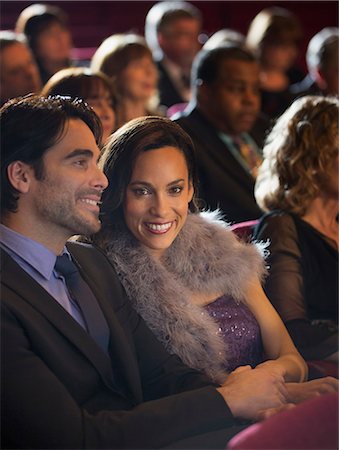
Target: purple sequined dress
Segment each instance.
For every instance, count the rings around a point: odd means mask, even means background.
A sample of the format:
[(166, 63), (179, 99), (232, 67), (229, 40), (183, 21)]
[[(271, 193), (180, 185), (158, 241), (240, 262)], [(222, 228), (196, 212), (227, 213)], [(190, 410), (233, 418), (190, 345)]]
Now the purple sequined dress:
[(212, 318), (216, 321), (219, 326), (219, 332), (227, 345), (227, 363), (225, 366), (226, 371), (231, 371), (241, 365), (250, 365), (253, 367), (260, 363), (263, 359), (263, 350), (259, 324), (250, 310), (243, 302), (237, 303), (233, 298), (224, 295), (204, 307)]

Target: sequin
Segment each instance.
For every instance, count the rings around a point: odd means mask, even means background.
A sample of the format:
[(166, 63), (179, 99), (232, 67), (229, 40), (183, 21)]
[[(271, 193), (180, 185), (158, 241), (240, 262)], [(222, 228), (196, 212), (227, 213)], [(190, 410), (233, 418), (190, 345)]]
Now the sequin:
[(250, 310), (244, 303), (237, 303), (231, 297), (224, 295), (213, 302), (205, 306), (206, 311), (214, 318), (218, 325), (218, 333), (223, 338), (227, 345), (227, 363), (224, 368), (230, 372), (240, 365), (248, 365), (255, 366), (263, 360), (263, 353), (262, 342), (259, 324)]

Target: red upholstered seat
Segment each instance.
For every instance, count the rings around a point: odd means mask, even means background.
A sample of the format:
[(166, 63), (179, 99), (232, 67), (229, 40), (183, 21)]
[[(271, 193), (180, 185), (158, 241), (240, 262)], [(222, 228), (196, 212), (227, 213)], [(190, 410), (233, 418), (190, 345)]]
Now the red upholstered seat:
[(254, 424), (238, 434), (231, 439), (227, 446), (227, 450), (296, 450), (303, 449), (326, 450), (338, 450), (338, 393), (334, 393), (318, 397), (300, 404), (294, 408), (280, 413), (262, 422)]
[(250, 241), (252, 236), (254, 227), (255, 227), (258, 222), (258, 220), (249, 220), (251, 221), (246, 221), (233, 224), (230, 228), (239, 238), (247, 242)]

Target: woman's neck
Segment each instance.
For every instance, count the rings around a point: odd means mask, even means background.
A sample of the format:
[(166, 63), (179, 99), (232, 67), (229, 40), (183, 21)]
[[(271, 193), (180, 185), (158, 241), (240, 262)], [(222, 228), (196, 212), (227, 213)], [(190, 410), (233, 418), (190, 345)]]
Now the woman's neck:
[(122, 101), (117, 107), (118, 127), (122, 126), (122, 125), (135, 118), (144, 116), (148, 115), (147, 107), (144, 100), (136, 100), (127, 98)]
[(52, 75), (61, 70), (69, 67), (71, 65), (70, 64), (69, 60), (55, 61), (45, 61), (47, 60), (43, 61), (43, 68), (47, 73)]
[(307, 222), (324, 235), (329, 238), (336, 242), (337, 246), (339, 245), (338, 223), (337, 219), (339, 212), (339, 204), (337, 199), (330, 199), (319, 196), (311, 202), (304, 215), (302, 219)]
[(289, 82), (288, 78), (285, 72), (276, 68), (272, 68), (266, 67), (268, 68), (262, 68), (260, 75), (260, 80), (262, 88), (268, 91), (282, 91), (287, 89)]

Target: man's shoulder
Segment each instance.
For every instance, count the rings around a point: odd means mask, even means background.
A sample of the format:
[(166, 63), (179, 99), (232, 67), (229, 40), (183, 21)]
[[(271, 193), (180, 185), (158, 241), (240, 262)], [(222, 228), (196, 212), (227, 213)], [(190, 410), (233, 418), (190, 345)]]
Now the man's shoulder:
[(67, 242), (66, 246), (68, 250), (75, 258), (80, 259), (94, 258), (96, 260), (100, 260), (106, 263), (110, 264), (109, 260), (103, 250), (89, 240), (71, 240)]
[(203, 114), (195, 107), (191, 107), (188, 105), (185, 110), (179, 113), (173, 117), (173, 121), (179, 124), (183, 128), (188, 130), (189, 134), (197, 134), (204, 133), (202, 134), (211, 133), (216, 133), (216, 129), (213, 126)]

